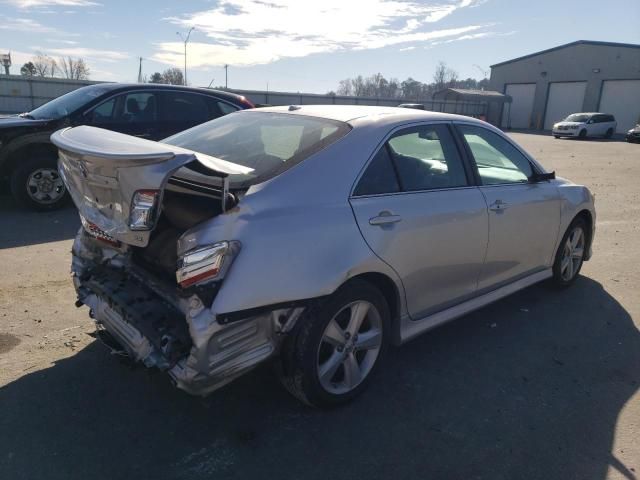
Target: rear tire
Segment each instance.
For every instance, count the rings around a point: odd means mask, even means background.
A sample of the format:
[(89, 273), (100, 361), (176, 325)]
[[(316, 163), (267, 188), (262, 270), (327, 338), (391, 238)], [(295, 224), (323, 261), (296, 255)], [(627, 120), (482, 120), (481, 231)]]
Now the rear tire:
[(608, 139), (610, 139), (613, 135), (614, 132), (612, 128), (610, 128), (606, 131), (605, 135), (605, 138)]
[(22, 206), (35, 211), (49, 211), (59, 209), (68, 202), (68, 194), (57, 169), (57, 158), (41, 156), (39, 157), (29, 158), (17, 164), (11, 173), (10, 186), (13, 197)]
[(577, 217), (570, 225), (564, 235), (557, 250), (553, 266), (553, 275), (552, 282), (556, 287), (565, 288), (571, 285), (576, 279), (581, 269), (588, 246), (588, 234), (585, 219)]
[(378, 289), (365, 281), (354, 280), (347, 283), (332, 295), (316, 304), (309, 306), (284, 344), (276, 368), (279, 378), (286, 389), (299, 400), (313, 407), (328, 408), (349, 402), (364, 390), (376, 372), (384, 356), (390, 324), (389, 308), (385, 299)]

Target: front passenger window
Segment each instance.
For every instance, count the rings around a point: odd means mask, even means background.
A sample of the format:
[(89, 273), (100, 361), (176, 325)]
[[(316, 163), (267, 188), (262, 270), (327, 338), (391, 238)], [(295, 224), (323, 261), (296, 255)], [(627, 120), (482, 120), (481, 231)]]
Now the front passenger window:
[(493, 132), (481, 127), (466, 125), (458, 125), (460, 130), (474, 158), (483, 185), (491, 185), (527, 182), (533, 172), (532, 167), (528, 159), (509, 142)]

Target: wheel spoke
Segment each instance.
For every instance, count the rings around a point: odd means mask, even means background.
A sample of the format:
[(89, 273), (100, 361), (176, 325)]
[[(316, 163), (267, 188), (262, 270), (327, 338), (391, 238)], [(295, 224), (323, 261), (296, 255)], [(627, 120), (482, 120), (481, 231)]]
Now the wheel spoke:
[(572, 262), (571, 258), (567, 258), (568, 262), (567, 261), (567, 266), (565, 280), (570, 280), (573, 276), (573, 272), (574, 268), (573, 261)]
[(573, 251), (578, 245), (582, 237), (582, 229), (578, 228), (576, 228), (573, 233), (571, 237), (571, 247)]
[(372, 329), (362, 333), (358, 334), (358, 338), (354, 345), (355, 349), (360, 350), (368, 350), (376, 348), (380, 345), (381, 341), (381, 331), (378, 329)]
[(584, 249), (578, 247), (574, 249), (572, 253), (572, 257), (576, 259), (582, 259), (584, 253)]
[(325, 383), (329, 383), (333, 378), (337, 370), (342, 363), (343, 355), (335, 350), (328, 360), (321, 365), (320, 364), (319, 372), (320, 380)]
[(564, 273), (568, 267), (570, 262), (570, 257), (568, 256), (564, 256), (561, 262), (561, 272)]
[(359, 330), (369, 310), (370, 306), (369, 302), (359, 302), (351, 306), (351, 316), (346, 331), (352, 336), (356, 334)]
[(344, 369), (344, 382), (348, 388), (353, 388), (360, 382), (361, 378), (361, 374), (360, 367), (354, 354), (353, 353), (349, 353), (343, 363)]
[(330, 344), (334, 346), (341, 346), (345, 344), (346, 340), (343, 329), (338, 325), (334, 317), (329, 323), (325, 331), (323, 336), (323, 340)]

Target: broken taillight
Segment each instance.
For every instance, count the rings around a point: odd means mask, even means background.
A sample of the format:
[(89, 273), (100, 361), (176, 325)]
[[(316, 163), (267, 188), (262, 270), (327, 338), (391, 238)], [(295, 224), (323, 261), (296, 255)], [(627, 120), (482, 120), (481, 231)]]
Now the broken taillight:
[(176, 275), (177, 282), (181, 287), (185, 288), (198, 283), (216, 278), (220, 272), (225, 255), (229, 252), (229, 242), (220, 242), (213, 245), (193, 250), (184, 254), (179, 260)]
[(133, 194), (129, 219), (129, 229), (138, 231), (143, 230), (150, 230), (154, 227), (159, 194), (159, 190), (138, 190)]

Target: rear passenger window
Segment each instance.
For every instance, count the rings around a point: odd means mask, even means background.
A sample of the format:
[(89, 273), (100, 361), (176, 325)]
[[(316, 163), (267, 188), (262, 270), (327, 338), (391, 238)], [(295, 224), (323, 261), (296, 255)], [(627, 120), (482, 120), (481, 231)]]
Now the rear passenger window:
[(452, 137), (446, 125), (434, 125), (432, 126), (422, 126), (404, 130), (394, 135), (388, 142), (389, 152), (398, 174), (400, 186), (403, 191), (413, 191), (466, 186), (467, 181), (462, 160)]
[[(227, 102), (216, 101), (216, 106), (222, 116), (239, 110), (239, 108), (230, 104), (226, 103)], [(217, 118), (217, 116), (213, 116), (210, 118)]]
[(180, 92), (167, 92), (163, 94), (164, 102), (162, 113), (162, 120), (174, 122), (188, 122), (194, 124), (202, 123), (210, 119), (209, 109), (207, 103), (207, 97), (202, 95)]
[(398, 192), (400, 189), (396, 175), (386, 146), (385, 144), (378, 152), (372, 160), (360, 180), (354, 192), (356, 196), (390, 193)]

